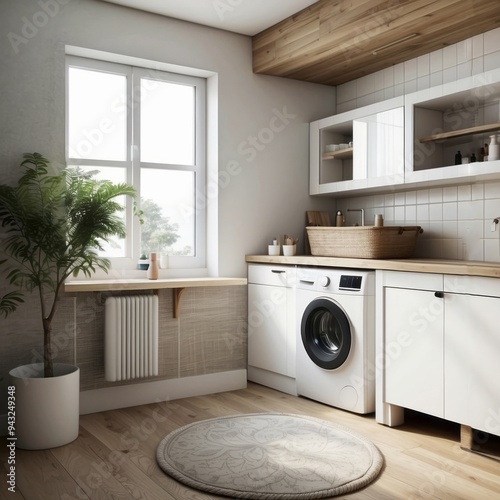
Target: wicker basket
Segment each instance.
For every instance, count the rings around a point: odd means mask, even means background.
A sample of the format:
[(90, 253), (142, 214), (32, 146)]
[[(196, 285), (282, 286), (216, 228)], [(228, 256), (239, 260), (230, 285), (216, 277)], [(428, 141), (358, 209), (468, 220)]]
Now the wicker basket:
[(315, 256), (344, 257), (376, 259), (387, 259), (408, 258), (413, 255), (418, 235), (423, 232), (420, 226), (362, 226), (354, 226), (350, 227), (306, 227), (311, 249), (311, 254)]

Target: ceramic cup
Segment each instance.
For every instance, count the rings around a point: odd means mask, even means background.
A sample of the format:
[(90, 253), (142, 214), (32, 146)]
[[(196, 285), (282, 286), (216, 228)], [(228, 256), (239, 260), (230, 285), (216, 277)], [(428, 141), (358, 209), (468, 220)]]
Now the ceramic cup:
[(286, 256), (291, 256), (296, 255), (296, 245), (283, 245), (283, 255)]
[(169, 255), (165, 254), (161, 254), (160, 257), (160, 268), (163, 269), (168, 269), (169, 267)]
[(280, 245), (268, 245), (268, 255), (273, 256), (279, 256), (280, 252)]

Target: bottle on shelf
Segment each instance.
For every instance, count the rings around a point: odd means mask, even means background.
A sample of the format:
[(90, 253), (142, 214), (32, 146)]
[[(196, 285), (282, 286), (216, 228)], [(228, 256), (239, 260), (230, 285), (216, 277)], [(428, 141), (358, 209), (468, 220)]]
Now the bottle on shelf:
[(490, 141), (488, 149), (488, 160), (491, 161), (500, 159), (500, 146), (498, 142), (497, 138), (498, 137), (494, 134), (490, 136)]
[(475, 155), (475, 153), (471, 153), (470, 162), (472, 163), (477, 161), (477, 159)]
[(460, 151), (456, 151), (458, 152), (455, 155), (455, 165), (459, 165), (462, 164), (462, 155)]

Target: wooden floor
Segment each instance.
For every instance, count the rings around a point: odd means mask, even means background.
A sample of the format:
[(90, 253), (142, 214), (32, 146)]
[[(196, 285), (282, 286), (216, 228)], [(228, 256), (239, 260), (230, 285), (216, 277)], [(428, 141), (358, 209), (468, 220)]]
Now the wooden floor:
[[(340, 498), (356, 499), (453, 499), (476, 500), (500, 498), (500, 462), (459, 449), (459, 426), (417, 414), (406, 414), (406, 424), (398, 428), (389, 428), (376, 423), (373, 416), (359, 416), (304, 399), (291, 396), (254, 384), (249, 384), (248, 389), (81, 416), (80, 437), (69, 445), (47, 451), (16, 451), (16, 494), (6, 491), (6, 474), (1, 478), (0, 499), (52, 500), (111, 499), (201, 500), (225, 498), (207, 494), (185, 487), (163, 473), (156, 464), (155, 457), (156, 448), (163, 437), (174, 429), (192, 422), (224, 415), (273, 411), (308, 415), (345, 425), (363, 434), (374, 442), (385, 457), (385, 467), (377, 480), (362, 490)], [(1, 442), (0, 458), (6, 471), (6, 441), (4, 437)], [(491, 437), (486, 445), (497, 445)]]

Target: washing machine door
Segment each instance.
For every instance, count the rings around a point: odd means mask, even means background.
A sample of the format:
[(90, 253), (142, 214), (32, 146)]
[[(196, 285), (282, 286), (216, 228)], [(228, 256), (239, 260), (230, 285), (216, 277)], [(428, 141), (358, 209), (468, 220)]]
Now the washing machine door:
[(327, 370), (333, 370), (340, 367), (346, 360), (350, 351), (352, 341), (350, 323), (344, 311), (333, 301), (327, 298), (317, 298), (308, 304), (302, 317), (301, 328), (301, 337), (304, 348), (311, 360), (318, 366)]

